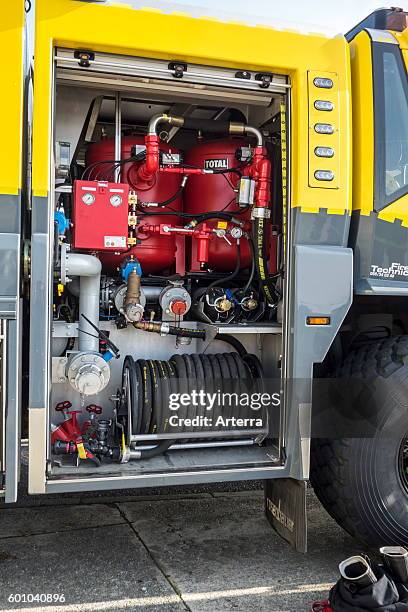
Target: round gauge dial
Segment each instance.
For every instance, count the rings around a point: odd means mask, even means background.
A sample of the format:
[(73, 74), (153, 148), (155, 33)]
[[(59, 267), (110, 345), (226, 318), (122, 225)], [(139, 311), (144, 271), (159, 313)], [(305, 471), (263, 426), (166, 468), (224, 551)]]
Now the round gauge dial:
[(89, 205), (93, 204), (95, 201), (95, 196), (91, 193), (85, 193), (82, 197), (82, 202), (83, 200), (84, 204)]
[(112, 206), (117, 207), (121, 205), (122, 203), (122, 197), (119, 195), (115, 194), (110, 197), (110, 202)]

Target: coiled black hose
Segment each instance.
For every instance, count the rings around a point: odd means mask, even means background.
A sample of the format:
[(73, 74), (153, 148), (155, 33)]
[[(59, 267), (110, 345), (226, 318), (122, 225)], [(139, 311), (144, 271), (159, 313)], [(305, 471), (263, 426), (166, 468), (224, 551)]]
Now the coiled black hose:
[[(173, 433), (174, 439), (165, 440), (152, 449), (137, 448), (141, 459), (150, 458), (163, 453), (177, 440), (194, 439), (194, 433), (201, 431), (217, 432), (231, 429), (230, 425), (222, 426), (216, 425), (219, 417), (226, 419), (233, 416), (240, 419), (261, 418), (265, 428), (267, 420), (265, 411), (254, 413), (250, 407), (239, 402), (226, 404), (222, 400), (225, 396), (237, 394), (259, 392), (262, 387), (262, 369), (259, 360), (253, 355), (248, 355), (240, 342), (237, 346), (242, 354), (230, 353), (211, 355), (174, 355), (169, 361), (149, 360), (140, 359), (135, 362), (130, 355), (125, 358), (123, 369), (123, 384), (124, 392), (119, 414), (124, 417), (129, 409), (128, 421), (132, 435)], [(169, 425), (170, 418), (175, 414), (174, 407), (170, 408), (170, 398), (172, 394), (180, 398), (184, 394), (192, 395), (201, 391), (216, 395), (220, 403), (214, 402), (210, 412), (202, 402), (191, 402), (187, 407), (182, 401), (176, 410), (180, 425)], [(212, 422), (198, 427), (185, 424), (182, 419), (193, 419), (197, 417), (211, 417)], [(254, 428), (254, 435), (259, 434), (259, 428)], [(221, 335), (219, 339), (232, 342)]]

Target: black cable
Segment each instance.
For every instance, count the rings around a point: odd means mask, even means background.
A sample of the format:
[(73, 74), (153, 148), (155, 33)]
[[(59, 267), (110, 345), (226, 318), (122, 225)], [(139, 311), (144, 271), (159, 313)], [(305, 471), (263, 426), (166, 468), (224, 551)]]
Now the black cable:
[(235, 337), (229, 334), (218, 333), (214, 338), (214, 340), (218, 340), (226, 343), (232, 346), (242, 358), (248, 353), (242, 343)]
[(131, 157), (119, 160), (114, 159), (112, 160), (102, 160), (94, 162), (86, 167), (82, 172), (81, 179), (84, 180), (85, 174), (95, 167), (100, 165), (107, 164), (115, 164), (122, 165), (128, 163), (134, 162), (135, 163), (143, 160), (145, 156), (144, 151), (135, 156), (131, 156)]
[(240, 244), (237, 240), (236, 244), (237, 248), (237, 257), (236, 266), (233, 272), (221, 279), (217, 279), (208, 285), (205, 291), (205, 295), (208, 295), (210, 290), (223, 284), (232, 280), (238, 275), (241, 267), (241, 257)]
[(165, 207), (167, 206), (179, 198), (182, 194), (184, 189), (184, 185), (180, 185), (180, 186), (173, 196), (170, 197), (164, 201), (157, 203), (157, 207)]

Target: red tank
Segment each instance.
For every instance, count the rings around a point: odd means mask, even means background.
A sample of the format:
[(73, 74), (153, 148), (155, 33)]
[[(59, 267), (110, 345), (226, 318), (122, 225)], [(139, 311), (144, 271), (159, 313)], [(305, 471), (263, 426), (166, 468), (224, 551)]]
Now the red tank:
[[(101, 253), (100, 258), (104, 266), (112, 271), (119, 266), (123, 258), (132, 255), (140, 262), (143, 272), (156, 274), (174, 266), (176, 253), (176, 237), (172, 235), (166, 236), (154, 234), (149, 235), (138, 232), (137, 237), (139, 243), (125, 254), (117, 255), (113, 253)], [(128, 183), (137, 194), (139, 202), (163, 202), (173, 196), (180, 188), (182, 177), (177, 174), (160, 174), (149, 184), (136, 183), (136, 172), (141, 163), (128, 163), (121, 166), (121, 182)], [(115, 160), (115, 146), (114, 139), (106, 139), (89, 145), (86, 155), (86, 166), (89, 170), (84, 177), (90, 180), (112, 180), (114, 176), (114, 167), (113, 163), (91, 166), (97, 162)], [(132, 148), (137, 145), (144, 145), (144, 136), (122, 136), (121, 159), (129, 159), (132, 155)], [(160, 216), (152, 214), (144, 218), (140, 225), (158, 225), (162, 223), (179, 224), (179, 217), (175, 215), (166, 215)], [(169, 208), (163, 207), (159, 212), (164, 212), (170, 209), (180, 212), (182, 208), (182, 197), (178, 198), (169, 204)], [(178, 150), (163, 143), (159, 146), (162, 152), (178, 154)], [(156, 209), (145, 209), (149, 211)]]
[[(209, 174), (201, 175), (193, 175), (189, 177), (184, 192), (184, 212), (191, 214), (199, 214), (209, 212), (229, 212), (238, 210), (235, 190), (239, 180), (239, 175), (235, 173), (213, 175)], [(208, 169), (238, 168), (244, 164), (237, 160), (236, 154), (239, 148), (249, 144), (241, 139), (225, 139), (202, 143), (191, 149), (186, 155), (185, 164)], [(235, 269), (237, 260), (237, 252), (234, 239), (231, 247), (224, 239), (216, 238), (210, 242), (209, 259), (208, 268), (221, 272), (231, 272)], [(243, 238), (240, 245), (241, 269), (248, 268), (251, 264), (251, 251), (247, 239)], [(194, 253), (194, 239), (193, 242), (191, 268), (197, 269)], [(250, 220), (250, 211), (238, 216), (242, 220)], [(212, 227), (219, 227), (218, 221), (211, 221), (207, 223)], [(228, 224), (229, 229), (234, 225)]]

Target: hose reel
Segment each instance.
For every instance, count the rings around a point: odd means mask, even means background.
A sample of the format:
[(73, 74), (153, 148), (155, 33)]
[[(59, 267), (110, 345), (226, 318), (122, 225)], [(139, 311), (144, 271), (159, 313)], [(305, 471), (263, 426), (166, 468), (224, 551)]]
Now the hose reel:
[(262, 393), (263, 383), (262, 367), (256, 356), (249, 354), (241, 355), (233, 353), (209, 354), (175, 355), (167, 361), (146, 359), (134, 360), (129, 354), (124, 360), (118, 415), (124, 424), (129, 446), (134, 446), (136, 442), (146, 441), (155, 433), (154, 440), (161, 440), (166, 443), (163, 452), (175, 441), (197, 439), (197, 434), (202, 439), (251, 437), (266, 436), (268, 429), (268, 416), (265, 408), (253, 409), (245, 399), (255, 393)]

